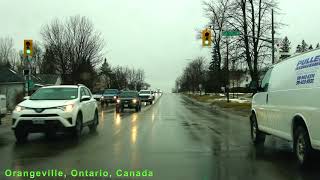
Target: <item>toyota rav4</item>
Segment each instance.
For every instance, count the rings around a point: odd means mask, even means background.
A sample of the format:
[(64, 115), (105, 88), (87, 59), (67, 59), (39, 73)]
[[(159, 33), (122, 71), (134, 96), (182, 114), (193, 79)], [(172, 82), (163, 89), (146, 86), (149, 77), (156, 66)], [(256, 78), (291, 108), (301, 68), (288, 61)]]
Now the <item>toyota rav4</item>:
[(88, 125), (91, 131), (95, 131), (99, 122), (98, 117), (98, 112), (96, 100), (94, 100), (89, 89), (83, 85), (62, 85), (60, 86), (51, 86), (40, 88), (29, 98), (16, 106), (12, 114), (12, 127), (17, 141), (25, 141), (29, 133), (40, 132), (44, 132), (49, 137), (53, 136), (57, 132), (71, 131), (75, 138), (79, 138), (83, 127)]

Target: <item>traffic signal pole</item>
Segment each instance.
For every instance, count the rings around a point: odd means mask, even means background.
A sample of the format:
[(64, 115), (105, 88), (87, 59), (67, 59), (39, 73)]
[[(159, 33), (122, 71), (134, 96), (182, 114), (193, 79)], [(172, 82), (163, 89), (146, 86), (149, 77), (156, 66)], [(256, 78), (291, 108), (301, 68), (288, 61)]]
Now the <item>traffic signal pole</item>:
[(31, 79), (31, 65), (30, 60), (31, 62), (31, 57), (26, 56), (25, 58), (24, 69), (24, 73), (23, 73), (25, 81), (25, 96), (29, 96), (30, 94), (30, 85), (29, 83)]
[(30, 94), (30, 89), (31, 71), (31, 64), (33, 52), (33, 41), (31, 40), (24, 40), (24, 58), (25, 56), (24, 63), (24, 68), (23, 73), (25, 81), (25, 96), (29, 96)]
[(229, 74), (229, 37), (225, 38), (227, 39), (226, 42), (226, 52), (227, 50), (226, 57), (226, 71), (227, 75), (225, 76), (227, 76), (226, 89), (227, 100), (228, 104), (230, 102), (229, 91), (229, 86), (230, 82), (228, 81), (230, 81)]

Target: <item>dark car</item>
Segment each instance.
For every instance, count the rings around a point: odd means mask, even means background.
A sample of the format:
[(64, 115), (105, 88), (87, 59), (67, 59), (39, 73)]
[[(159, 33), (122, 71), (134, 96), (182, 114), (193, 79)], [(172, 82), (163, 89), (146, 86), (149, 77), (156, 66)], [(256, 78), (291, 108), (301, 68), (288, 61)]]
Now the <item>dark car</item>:
[(104, 91), (100, 99), (100, 101), (102, 105), (104, 104), (108, 105), (110, 103), (115, 103), (119, 94), (119, 90), (117, 89), (108, 89), (104, 90)]
[(141, 101), (139, 95), (137, 91), (122, 91), (119, 95), (117, 100), (116, 109), (116, 113), (123, 112), (125, 108), (130, 109), (135, 109), (136, 113), (137, 112), (141, 110)]

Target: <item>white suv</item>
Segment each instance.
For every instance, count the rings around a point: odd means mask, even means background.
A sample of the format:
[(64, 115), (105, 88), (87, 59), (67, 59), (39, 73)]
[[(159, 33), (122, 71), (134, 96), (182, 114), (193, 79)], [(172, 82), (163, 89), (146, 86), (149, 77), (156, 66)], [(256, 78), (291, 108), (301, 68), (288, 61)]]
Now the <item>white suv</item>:
[(93, 97), (89, 89), (83, 85), (62, 85), (60, 86), (49, 86), (40, 88), (30, 97), (16, 106), (12, 114), (12, 128), (15, 134), (15, 136), (18, 142), (26, 140), (29, 133), (40, 132), (44, 132), (47, 136), (52, 137), (58, 131), (60, 132), (71, 131), (76, 138), (80, 137), (83, 126), (89, 126), (90, 131), (95, 131), (99, 122), (98, 117), (98, 110), (96, 101)]

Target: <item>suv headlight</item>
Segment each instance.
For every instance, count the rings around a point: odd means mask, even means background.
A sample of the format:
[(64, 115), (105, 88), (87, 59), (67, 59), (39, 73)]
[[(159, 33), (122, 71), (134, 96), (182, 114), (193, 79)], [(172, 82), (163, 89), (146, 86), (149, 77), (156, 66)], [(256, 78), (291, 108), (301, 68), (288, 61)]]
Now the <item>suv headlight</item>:
[(20, 112), (26, 109), (25, 107), (17, 105), (14, 110), (14, 111), (19, 112)]
[(133, 103), (137, 103), (137, 99), (133, 99), (132, 101)]
[(117, 99), (116, 102), (119, 103), (121, 102), (120, 99)]
[(118, 97), (116, 96), (112, 97), (115, 99)]
[(62, 110), (66, 112), (72, 112), (73, 108), (74, 108), (74, 104), (68, 104), (70, 105), (61, 106), (57, 107), (57, 108)]

